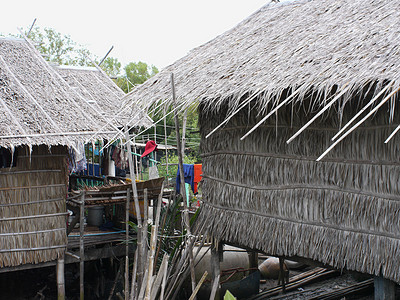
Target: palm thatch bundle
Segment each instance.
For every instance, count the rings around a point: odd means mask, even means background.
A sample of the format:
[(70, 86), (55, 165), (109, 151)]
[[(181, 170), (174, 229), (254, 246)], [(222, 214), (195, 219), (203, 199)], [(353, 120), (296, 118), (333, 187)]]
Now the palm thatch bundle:
[(65, 196), (67, 191), (66, 152), (66, 147), (53, 147), (54, 154), (50, 153), (46, 147), (41, 147), (34, 147), (30, 157), (30, 150), (26, 147), (17, 149), (17, 166), (12, 168), (0, 169), (0, 242), (1, 246), (0, 253), (0, 268), (30, 263), (34, 264), (54, 260), (63, 255), (67, 244), (66, 227), (66, 211)]
[(12, 148), (21, 145), (38, 145), (42, 144), (51, 145), (61, 144), (66, 145), (72, 145), (76, 142), (84, 142), (91, 137), (100, 139), (109, 137), (118, 129), (107, 123), (106, 118), (68, 85), (56, 71), (43, 59), (38, 51), (27, 41), (17, 39), (1, 38), (0, 43), (0, 146)]
[[(101, 113), (107, 120), (113, 120), (113, 123), (118, 126), (122, 126), (126, 125), (131, 126), (135, 124), (138, 127), (142, 126), (149, 127), (152, 125), (152, 121), (139, 106), (128, 106), (120, 100), (126, 95), (103, 71), (94, 67), (57, 66), (54, 66), (54, 68), (68, 84), (73, 89), (77, 92)], [(118, 116), (117, 119), (113, 117)]]
[[(400, 253), (399, 219), (400, 215), (399, 189), (398, 134), (386, 145), (385, 140), (400, 122), (400, 118), (395, 110), (400, 83), (400, 28), (398, 22), (400, 15), (400, 2), (385, 0), (315, 0), (266, 5), (232, 29), (199, 47), (134, 90), (127, 97), (134, 103), (143, 102), (145, 106), (160, 101), (169, 106), (172, 98), (170, 74), (174, 72), (176, 89), (180, 102), (187, 106), (198, 102), (203, 162), (203, 202), (198, 224), (205, 224), (209, 233), (221, 240), (260, 250), (272, 255), (297, 256), (308, 258), (342, 269), (348, 269), (383, 276), (400, 283), (400, 265), (397, 258)], [(345, 133), (346, 140), (334, 148), (320, 161), (316, 161), (320, 154), (331, 144), (331, 140), (341, 127), (356, 115), (359, 119), (354, 128)], [(257, 124), (258, 128), (245, 139), (240, 139)], [(207, 138), (208, 134), (220, 124), (225, 125)], [(290, 143), (285, 143), (297, 132), (303, 132)], [(271, 111), (270, 118), (258, 124)]]
[(175, 73), (177, 96), (188, 104), (201, 100), (209, 110), (217, 109), (225, 100), (229, 100), (229, 107), (237, 107), (246, 96), (259, 95), (258, 105), (263, 111), (270, 105), (276, 105), (287, 88), (299, 89), (299, 96), (293, 101), (301, 101), (309, 90), (322, 94), (314, 105), (324, 105), (326, 100), (325, 96), (335, 86), (340, 88), (346, 85), (353, 88), (343, 96), (343, 101), (350, 101), (351, 91), (358, 90), (371, 82), (377, 82), (376, 91), (380, 90), (385, 80), (394, 80), (393, 90), (400, 86), (400, 50), (400, 29), (397, 25), (400, 14), (400, 2), (385, 0), (346, 0), (342, 1), (326, 0), (304, 1), (287, 1), (276, 4), (267, 4), (236, 26), (207, 43), (192, 50), (187, 55), (166, 68), (127, 95), (132, 101), (147, 105), (159, 101), (171, 102), (172, 97), (171, 93), (170, 72)]

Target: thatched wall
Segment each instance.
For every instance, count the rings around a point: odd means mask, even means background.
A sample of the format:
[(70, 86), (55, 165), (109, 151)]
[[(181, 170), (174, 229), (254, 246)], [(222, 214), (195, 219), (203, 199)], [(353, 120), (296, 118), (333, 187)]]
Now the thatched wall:
[[(268, 121), (243, 141), (239, 140), (259, 119), (256, 110), (246, 111), (235, 117), (222, 129), (205, 140), (205, 135), (226, 118), (226, 111), (206, 112), (200, 107), (200, 120), (202, 137), (201, 150), (203, 157), (203, 196), (204, 202), (199, 218), (199, 224), (206, 224), (206, 229), (219, 239), (260, 250), (272, 255), (300, 256), (324, 263), (340, 269), (344, 268), (377, 275), (381, 273), (385, 277), (400, 283), (400, 222), (400, 188), (399, 137), (387, 144), (382, 143), (394, 128), (388, 122), (387, 107), (383, 108), (375, 117), (367, 122), (342, 142), (322, 162), (316, 162), (316, 158), (330, 145), (330, 139), (337, 131), (340, 119), (335, 108), (320, 119), (290, 144), (285, 143), (313, 115), (306, 106), (290, 105), (285, 109), (280, 110), (278, 116)], [(344, 107), (343, 123), (354, 114), (354, 107)], [(394, 124), (399, 124), (399, 116), (395, 116)]]
[(66, 147), (51, 147), (51, 154), (46, 146), (35, 146), (31, 154), (28, 148), (17, 148), (17, 167), (0, 169), (0, 267), (7, 267), (30, 263), (38, 263), (56, 259), (64, 252), (67, 243), (66, 228), (66, 208), (65, 199), (67, 191)]

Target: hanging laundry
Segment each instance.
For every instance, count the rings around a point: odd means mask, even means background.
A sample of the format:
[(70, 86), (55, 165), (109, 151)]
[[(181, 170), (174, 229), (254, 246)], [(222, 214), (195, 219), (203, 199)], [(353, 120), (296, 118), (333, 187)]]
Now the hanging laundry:
[(194, 164), (194, 194), (197, 194), (198, 192), (198, 185), (202, 178), (202, 164)]
[(69, 147), (69, 171), (72, 172), (79, 172), (87, 169), (87, 163), (84, 144), (80, 142), (76, 142), (74, 146), (73, 147)]
[[(186, 184), (187, 183), (190, 184), (193, 192), (194, 192), (194, 165), (192, 164), (183, 164), (184, 179)], [(177, 193), (180, 193), (180, 176), (179, 165), (178, 168), (176, 180), (176, 189)]]
[(143, 154), (141, 156), (142, 158), (146, 156), (152, 152), (155, 151), (157, 151), (157, 145), (154, 140), (150, 140), (146, 143), (145, 148), (145, 150)]

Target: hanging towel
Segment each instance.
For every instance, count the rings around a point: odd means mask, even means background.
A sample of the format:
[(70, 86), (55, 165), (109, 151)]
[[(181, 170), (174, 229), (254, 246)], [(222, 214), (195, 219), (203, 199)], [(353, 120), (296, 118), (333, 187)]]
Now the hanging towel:
[[(186, 183), (190, 184), (193, 192), (194, 192), (194, 165), (192, 164), (183, 164), (184, 178)], [(178, 168), (176, 180), (176, 189), (177, 193), (180, 193), (180, 180), (179, 165)]]
[(194, 164), (194, 194), (197, 194), (198, 192), (198, 183), (201, 181), (202, 177), (202, 164)]

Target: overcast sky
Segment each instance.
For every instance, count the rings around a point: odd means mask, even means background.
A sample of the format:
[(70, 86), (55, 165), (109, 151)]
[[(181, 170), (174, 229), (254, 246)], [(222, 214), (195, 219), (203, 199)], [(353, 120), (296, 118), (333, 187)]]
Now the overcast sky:
[(10, 0), (2, 2), (0, 22), (0, 32), (6, 34), (10, 33), (17, 34), (17, 27), (28, 28), (37, 17), (36, 26), (53, 28), (57, 31), (71, 36), (74, 41), (83, 45), (99, 58), (103, 57), (113, 44), (114, 48), (110, 55), (119, 59), (124, 64), (133, 61), (142, 61), (156, 66), (161, 69), (187, 54), (191, 49), (204, 43), (231, 28), (265, 4), (270, 3), (270, 0), (204, 0), (200, 1), (184, 0), (120, 0), (108, 1), (74, 0), (65, 1), (51, 0)]

